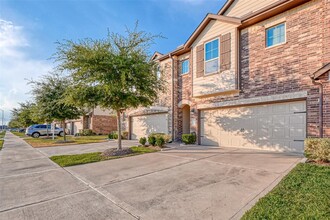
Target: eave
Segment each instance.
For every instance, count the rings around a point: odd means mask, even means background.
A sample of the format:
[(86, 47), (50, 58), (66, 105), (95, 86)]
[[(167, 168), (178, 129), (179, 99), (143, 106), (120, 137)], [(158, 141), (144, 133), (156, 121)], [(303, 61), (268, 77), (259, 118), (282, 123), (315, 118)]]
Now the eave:
[(321, 76), (329, 71), (330, 71), (330, 63), (328, 63), (326, 64), (318, 70), (311, 75), (311, 78), (316, 79), (317, 79)]
[(234, 2), (236, 0), (227, 0), (227, 1), (223, 6), (218, 12), (217, 14), (219, 15), (223, 15)]
[(241, 18), (243, 24), (239, 26), (239, 29), (242, 29), (262, 21), (279, 14), (298, 6), (306, 3), (310, 1), (311, 0), (281, 0), (261, 9), (254, 12), (246, 15)]
[(238, 25), (241, 25), (241, 20), (237, 18), (219, 15), (213, 14), (207, 14), (205, 18), (203, 20), (199, 25), (188, 39), (184, 45), (184, 48), (189, 48), (192, 44), (197, 38), (209, 23), (212, 20), (217, 20), (222, 22), (227, 23)]

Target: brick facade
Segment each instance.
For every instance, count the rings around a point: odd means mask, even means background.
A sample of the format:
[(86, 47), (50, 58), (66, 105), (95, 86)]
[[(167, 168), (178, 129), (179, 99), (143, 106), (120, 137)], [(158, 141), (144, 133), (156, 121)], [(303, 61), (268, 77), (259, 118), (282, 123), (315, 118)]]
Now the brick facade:
[(115, 116), (97, 115), (93, 115), (91, 118), (91, 120), (90, 129), (97, 134), (108, 134), (112, 132), (117, 130), (117, 117)]
[[(167, 84), (168, 90), (161, 94), (154, 106), (167, 107), (169, 115), (169, 133), (174, 132), (174, 140), (180, 140), (183, 132), (183, 117), (182, 106), (190, 105), (190, 132), (199, 132), (200, 111), (197, 107), (202, 104), (209, 104), (235, 100), (242, 100), (252, 98), (298, 92), (307, 92), (306, 102), (307, 106), (307, 137), (319, 136), (319, 87), (313, 84), (310, 75), (330, 61), (330, 0), (314, 0), (250, 26), (238, 31), (239, 51), (238, 59), (239, 66), (237, 76), (239, 82), (236, 86), (239, 90), (221, 94), (198, 97), (194, 97), (193, 76), (196, 72), (193, 68), (193, 62), (197, 62), (192, 52), (193, 48), (184, 54), (168, 56), (160, 61), (164, 79)], [(286, 22), (286, 43), (269, 48), (265, 48), (265, 29), (276, 23)], [(330, 137), (330, 95), (329, 72), (319, 78), (324, 87), (324, 104), (323, 108), (324, 118), (324, 136)], [(181, 62), (189, 58), (189, 73), (181, 75)], [(234, 35), (230, 40), (235, 40)], [(172, 118), (174, 127), (172, 129)], [(236, 51), (232, 47), (232, 52)]]
[[(190, 102), (190, 109), (196, 109), (191, 114), (191, 120), (197, 119), (198, 115), (196, 108), (196, 104), (212, 103), (224, 101), (241, 99), (303, 91), (307, 91), (307, 135), (311, 137), (319, 135), (319, 87), (313, 84), (310, 75), (320, 68), (326, 63), (330, 61), (330, 0), (317, 0), (309, 2), (240, 31), (240, 54), (239, 58), (240, 70), (240, 90), (238, 94), (211, 96), (204, 98), (192, 98), (192, 68), (190, 68), (190, 73), (186, 75), (180, 75), (180, 62), (176, 60), (174, 69), (177, 69), (174, 80), (175, 90), (174, 95), (175, 99), (175, 106), (174, 119), (176, 139), (180, 139), (182, 132), (182, 109), (178, 104), (185, 100)], [(265, 48), (265, 26), (270, 22), (274, 22), (284, 18), (286, 25), (287, 43), (270, 48)], [(324, 85), (324, 136), (330, 136), (330, 86), (328, 80), (328, 73), (320, 78)], [(197, 124), (190, 127), (192, 131), (198, 131)], [(190, 55), (190, 60), (196, 61)]]

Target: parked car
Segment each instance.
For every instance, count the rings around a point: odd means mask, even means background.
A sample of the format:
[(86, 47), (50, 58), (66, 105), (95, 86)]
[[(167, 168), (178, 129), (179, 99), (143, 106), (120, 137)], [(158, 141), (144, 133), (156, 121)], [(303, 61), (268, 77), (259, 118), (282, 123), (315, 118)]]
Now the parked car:
[[(37, 124), (36, 125), (32, 125), (27, 128), (25, 134), (29, 136), (31, 136), (35, 138), (40, 138), (38, 137), (43, 136), (47, 135), (47, 125), (48, 127), (48, 134), (52, 135), (51, 125)], [(54, 134), (59, 136), (63, 136), (64, 134), (64, 130), (61, 128), (55, 127)]]

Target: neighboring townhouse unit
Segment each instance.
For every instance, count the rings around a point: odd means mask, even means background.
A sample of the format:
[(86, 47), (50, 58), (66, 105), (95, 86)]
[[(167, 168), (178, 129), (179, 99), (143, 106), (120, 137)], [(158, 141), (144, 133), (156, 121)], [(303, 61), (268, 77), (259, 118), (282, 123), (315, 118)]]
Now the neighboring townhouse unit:
[[(303, 152), (304, 138), (309, 137), (330, 137), (330, 87), (329, 82), (330, 60), (330, 0), (228, 0), (217, 14), (208, 14), (189, 38), (184, 45), (168, 54), (155, 53), (153, 59), (160, 63), (162, 77), (165, 77), (168, 82), (169, 91), (161, 95), (161, 100), (167, 100), (147, 109), (138, 110), (130, 116), (129, 130), (132, 139), (144, 136), (153, 131), (172, 134), (174, 140), (179, 140), (183, 133), (197, 132), (198, 144), (228, 147), (238, 147), (295, 152)], [(142, 128), (139, 132), (137, 125)]]
[(104, 110), (99, 107), (97, 107), (92, 110), (89, 111), (78, 119), (72, 120), (67, 120), (66, 123), (66, 129), (67, 133), (73, 135), (77, 134), (80, 130), (85, 129), (89, 129), (93, 131), (94, 133), (99, 134), (108, 134), (112, 132), (117, 130), (117, 120), (115, 115), (109, 110)]

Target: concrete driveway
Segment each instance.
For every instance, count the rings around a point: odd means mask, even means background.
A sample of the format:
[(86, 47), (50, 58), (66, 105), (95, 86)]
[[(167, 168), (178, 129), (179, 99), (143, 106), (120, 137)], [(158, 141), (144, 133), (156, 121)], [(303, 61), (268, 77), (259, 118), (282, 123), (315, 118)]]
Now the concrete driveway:
[(119, 159), (71, 167), (64, 169), (57, 166), (47, 159), (45, 155), (9, 134), (6, 138), (4, 149), (0, 153), (0, 219), (148, 219), (239, 219), (245, 211), (253, 205), (259, 197), (264, 195), (278, 183), (283, 176), (301, 160), (301, 156), (239, 149), (207, 149), (193, 148), (174, 150)]

